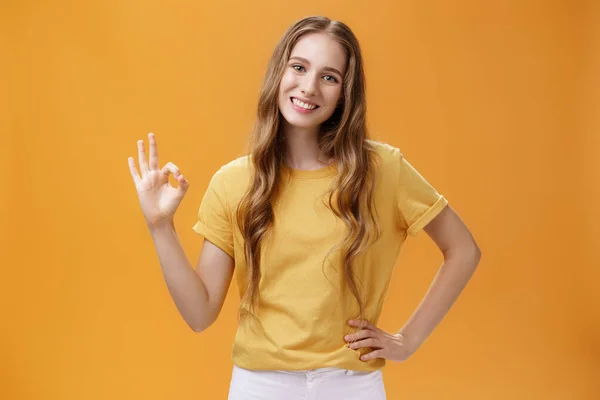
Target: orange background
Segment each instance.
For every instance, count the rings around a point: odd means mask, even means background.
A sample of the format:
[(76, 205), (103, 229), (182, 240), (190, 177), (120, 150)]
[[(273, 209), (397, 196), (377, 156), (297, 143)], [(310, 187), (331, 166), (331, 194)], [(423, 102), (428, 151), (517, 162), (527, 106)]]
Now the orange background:
[[(321, 14), (347, 22), (360, 39), (366, 63), (369, 122), (373, 137), (401, 148), (405, 155), (448, 200), (469, 226), (483, 251), (479, 269), (449, 314), (414, 356), (405, 363), (391, 363), (383, 370), (389, 399), (600, 399), (599, 193), (600, 117), (600, 3), (592, 1), (327, 1), (170, 1), (36, 2), (23, 0), (0, 5), (0, 36), (3, 58), (0, 97), (0, 156), (5, 183), (0, 195), (2, 252), (0, 360), (0, 398), (7, 399), (226, 399), (231, 371), (230, 353), (236, 325), (237, 295), (232, 287), (219, 320), (205, 332), (194, 334), (179, 315), (167, 291), (152, 241), (145, 226), (126, 159), (136, 155), (136, 141), (156, 132), (161, 163), (176, 162), (192, 185), (176, 215), (176, 227), (193, 266), (196, 262), (203, 240), (192, 231), (197, 209), (212, 174), (225, 163), (242, 154), (255, 113), (258, 92), (270, 53), (287, 26), (303, 16)], [(390, 332), (398, 330), (419, 303), (443, 258), (424, 232), (404, 245), (379, 326)]]

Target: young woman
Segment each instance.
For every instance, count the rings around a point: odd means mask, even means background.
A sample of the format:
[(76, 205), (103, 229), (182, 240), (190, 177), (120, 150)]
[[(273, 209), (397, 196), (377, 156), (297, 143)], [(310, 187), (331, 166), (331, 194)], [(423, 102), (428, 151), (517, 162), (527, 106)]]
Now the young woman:
[[(177, 166), (170, 162), (159, 169), (156, 137), (149, 133), (149, 159), (147, 163), (143, 140), (137, 141), (141, 177), (131, 156), (128, 161), (144, 216), (154, 242), (166, 283), (181, 315), (193, 330), (199, 332), (209, 327), (219, 315), (234, 272), (240, 293), (239, 324), (232, 351), (233, 368), (229, 399), (328, 399), (386, 399), (381, 370), (387, 360), (403, 361), (413, 354), (449, 310), (477, 266), (481, 254), (469, 230), (443, 197), (413, 168), (396, 147), (369, 139), (366, 126), (365, 81), (361, 53), (357, 39), (345, 24), (322, 17), (308, 17), (293, 24), (278, 43), (270, 61), (259, 100), (257, 117), (248, 154), (221, 167), (213, 176), (199, 208), (198, 220), (192, 228), (206, 239), (195, 270), (190, 266), (173, 227), (173, 215), (190, 185)], [(421, 304), (402, 329), (392, 335), (376, 327), (399, 250), (408, 235), (414, 235), (423, 228), (442, 251), (445, 260)], [(169, 173), (179, 181), (176, 189), (168, 184)]]

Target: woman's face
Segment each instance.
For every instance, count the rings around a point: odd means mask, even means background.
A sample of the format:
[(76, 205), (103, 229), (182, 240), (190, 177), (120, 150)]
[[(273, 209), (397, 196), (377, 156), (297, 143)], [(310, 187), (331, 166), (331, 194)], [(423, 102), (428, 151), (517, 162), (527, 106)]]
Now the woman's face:
[(317, 127), (331, 117), (341, 97), (343, 88), (342, 82), (346, 69), (346, 53), (343, 47), (329, 35), (324, 33), (313, 33), (302, 37), (296, 44), (286, 65), (279, 89), (279, 108), (282, 115), (290, 125), (300, 128), (313, 128)]

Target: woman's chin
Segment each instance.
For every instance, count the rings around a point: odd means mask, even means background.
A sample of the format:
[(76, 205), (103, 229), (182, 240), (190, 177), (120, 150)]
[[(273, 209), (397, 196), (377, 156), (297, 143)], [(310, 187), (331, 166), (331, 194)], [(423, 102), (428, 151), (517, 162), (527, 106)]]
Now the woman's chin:
[(284, 115), (283, 113), (283, 117), (285, 121), (289, 125), (296, 128), (309, 129), (318, 127), (321, 124), (313, 119), (300, 116), (301, 117), (292, 116), (292, 117)]
[(312, 123), (307, 123), (304, 121), (300, 122), (288, 121), (288, 123), (291, 127), (295, 128), (304, 129), (311, 129), (316, 128), (320, 125)]

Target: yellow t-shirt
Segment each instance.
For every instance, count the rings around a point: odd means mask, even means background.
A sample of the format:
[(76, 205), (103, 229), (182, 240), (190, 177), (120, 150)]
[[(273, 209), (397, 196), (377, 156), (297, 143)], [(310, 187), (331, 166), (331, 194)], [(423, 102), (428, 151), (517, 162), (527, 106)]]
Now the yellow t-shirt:
[[(347, 347), (343, 336), (357, 330), (346, 323), (358, 315), (358, 305), (348, 289), (342, 272), (340, 250), (331, 253), (327, 263), (323, 264), (324, 257), (330, 249), (341, 241), (346, 230), (344, 223), (325, 207), (326, 192), (336, 172), (335, 167), (331, 166), (316, 170), (296, 170), (283, 166), (281, 172), (284, 184), (279, 198), (274, 206), (274, 227), (263, 243), (261, 268), (262, 276), (259, 286), (260, 302), (255, 309), (260, 329), (256, 329), (256, 320), (252, 321), (252, 328), (242, 320), (238, 327), (232, 350), (232, 360), (237, 366), (252, 370), (298, 370), (331, 367), (363, 371), (374, 371), (385, 366), (385, 359), (363, 361), (358, 358), (370, 349), (353, 350)], [(377, 326), (394, 265), (407, 234), (414, 235), (432, 220), (448, 203), (405, 159), (399, 149), (384, 143), (372, 141), (381, 159), (374, 196), (382, 232), (380, 239), (358, 258), (355, 270), (363, 284), (361, 293), (365, 303), (365, 317)], [(247, 281), (242, 237), (235, 221), (235, 209), (250, 182), (251, 166), (247, 155), (224, 165), (213, 175), (198, 211), (198, 221), (192, 229), (235, 258), (235, 273), (240, 299)]]

